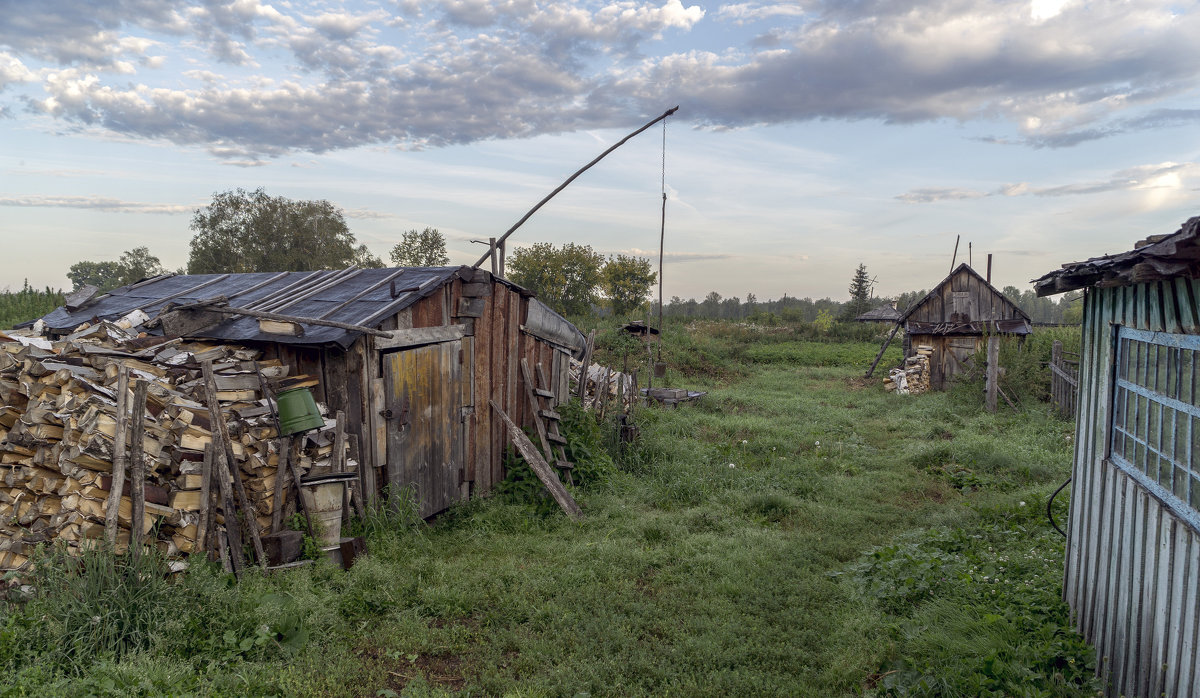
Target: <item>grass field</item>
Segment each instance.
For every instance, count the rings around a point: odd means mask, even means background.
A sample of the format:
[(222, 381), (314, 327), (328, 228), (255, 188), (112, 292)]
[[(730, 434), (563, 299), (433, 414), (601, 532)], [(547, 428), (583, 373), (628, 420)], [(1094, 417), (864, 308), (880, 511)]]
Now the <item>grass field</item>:
[[(988, 414), (958, 395), (894, 396), (860, 375), (878, 346), (869, 342), (832, 344), (785, 337), (762, 341), (705, 331), (679, 339), (672, 383), (710, 391), (703, 400), (676, 410), (641, 410), (642, 439), (610, 459), (601, 452), (604, 431), (583, 429), (577, 448), (590, 451), (591, 485), (577, 493), (587, 516), (578, 524), (533, 502), (519, 474), (499, 496), (455, 509), (429, 526), (399, 517), (367, 521), (370, 555), (345, 574), (322, 564), (265, 579), (251, 575), (238, 586), (206, 567), (171, 585), (151, 575), (108, 573), (117, 587), (49, 593), (0, 614), (0, 695), (412, 695), (600, 696), (1095, 695), (1091, 649), (1068, 629), (1060, 594), (1063, 540), (1045, 521), (1046, 498), (1068, 475), (1073, 427), (1027, 401), (1025, 411)], [(128, 628), (124, 645), (88, 624)], [(1060, 525), (1065, 516), (1065, 495), (1054, 503)]]

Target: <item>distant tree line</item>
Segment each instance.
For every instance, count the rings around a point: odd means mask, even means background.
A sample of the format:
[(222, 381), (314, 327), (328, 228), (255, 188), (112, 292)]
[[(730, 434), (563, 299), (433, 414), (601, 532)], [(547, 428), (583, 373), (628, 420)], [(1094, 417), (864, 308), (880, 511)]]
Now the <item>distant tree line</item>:
[(63, 292), (47, 287), (41, 290), (32, 287), (26, 279), (21, 290), (15, 291), (5, 290), (0, 292), (0, 329), (8, 329), (17, 324), (40, 317), (50, 312), (64, 303)]

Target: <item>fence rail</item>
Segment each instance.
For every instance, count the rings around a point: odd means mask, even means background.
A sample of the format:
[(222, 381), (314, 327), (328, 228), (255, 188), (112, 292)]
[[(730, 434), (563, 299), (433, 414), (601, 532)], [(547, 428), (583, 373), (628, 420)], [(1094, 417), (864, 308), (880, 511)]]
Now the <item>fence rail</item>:
[(1056, 340), (1052, 346), (1052, 356), (1049, 366), (1051, 374), (1051, 401), (1063, 416), (1074, 418), (1076, 410), (1076, 397), (1078, 392), (1079, 374), (1079, 354), (1064, 351), (1062, 343)]

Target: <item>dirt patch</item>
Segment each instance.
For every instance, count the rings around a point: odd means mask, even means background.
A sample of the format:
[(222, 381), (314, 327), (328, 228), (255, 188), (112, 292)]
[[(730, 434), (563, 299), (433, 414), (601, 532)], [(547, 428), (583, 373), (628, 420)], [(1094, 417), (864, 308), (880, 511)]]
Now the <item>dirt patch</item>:
[(899, 501), (905, 508), (914, 509), (931, 503), (940, 504), (953, 497), (956, 491), (945, 482), (936, 481), (927, 483), (922, 487), (904, 491), (899, 497)]
[[(398, 693), (402, 691), (409, 682), (420, 676), (429, 684), (436, 685), (452, 691), (458, 691), (465, 687), (467, 680), (463, 674), (464, 660), (459, 655), (447, 654), (406, 653), (396, 650), (387, 650), (374, 646), (369, 646), (361, 649), (358, 653), (370, 673), (379, 676), (387, 688)], [(361, 695), (373, 697), (377, 696), (375, 691)]]

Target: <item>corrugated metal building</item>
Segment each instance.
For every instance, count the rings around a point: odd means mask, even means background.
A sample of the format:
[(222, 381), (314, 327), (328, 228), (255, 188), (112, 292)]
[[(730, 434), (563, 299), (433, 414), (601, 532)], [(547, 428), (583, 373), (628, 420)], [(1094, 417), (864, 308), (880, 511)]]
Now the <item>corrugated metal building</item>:
[(1039, 296), (1083, 289), (1085, 295), (1075, 450), (1063, 594), (1079, 631), (1098, 648), (1098, 671), (1109, 679), (1108, 696), (1200, 696), (1197, 656), (1200, 647), (1200, 363), (1200, 218), (1192, 218), (1176, 233), (1143, 240), (1132, 251), (1065, 265), (1033, 282)]
[(985, 335), (994, 334), (1021, 336), (1031, 334), (1031, 320), (1023, 311), (964, 262), (919, 301), (913, 304), (899, 319), (905, 330), (904, 352), (906, 357), (914, 354), (918, 345), (932, 346), (930, 383), (933, 390), (941, 390), (947, 388), (953, 376), (964, 371), (966, 362), (983, 346)]
[[(279, 358), (295, 373), (318, 377), (315, 398), (347, 415), (347, 430), (358, 443), (365, 492), (378, 494), (386, 487), (414, 486), (426, 517), (468, 497), (486, 495), (504, 476), (502, 457), (509, 438), (502, 422), (488, 404), (493, 400), (520, 426), (534, 425), (520, 365), (525, 358), (537, 383), (539, 365), (547, 384), (532, 386), (554, 392), (554, 404), (566, 400), (570, 355), (581, 356), (585, 339), (575, 327), (523, 289), (484, 270), (469, 267), (353, 269), (273, 273), (166, 275), (114, 290), (76, 309), (59, 308), (43, 318), (50, 334), (66, 334), (85, 322), (101, 319), (116, 320), (138, 309), (159, 321), (147, 323), (148, 331), (240, 343), (262, 349), (266, 358)], [(271, 323), (252, 317), (213, 313), (213, 300), (230, 307), (361, 327), (350, 329), (311, 323)]]

